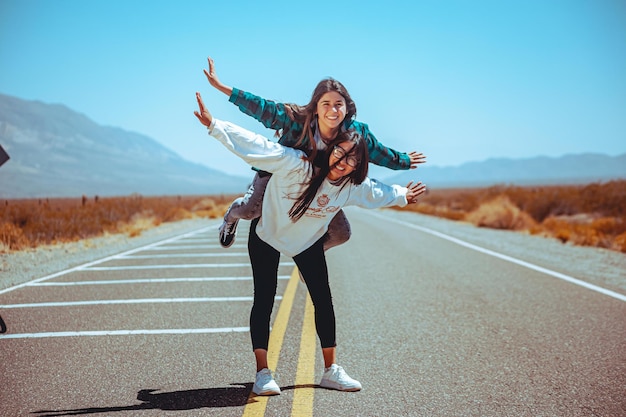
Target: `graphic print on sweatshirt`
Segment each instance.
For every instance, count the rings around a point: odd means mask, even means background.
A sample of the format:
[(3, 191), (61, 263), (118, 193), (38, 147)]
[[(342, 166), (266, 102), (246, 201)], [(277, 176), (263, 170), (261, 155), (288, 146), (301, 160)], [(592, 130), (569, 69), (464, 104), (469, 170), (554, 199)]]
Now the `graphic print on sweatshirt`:
[[(328, 205), (332, 199), (325, 193), (324, 193), (316, 197), (316, 199), (307, 209), (304, 216), (308, 217), (317, 218), (325, 218), (329, 214), (333, 214), (341, 209), (341, 205)], [(300, 193), (283, 193), (283, 198), (292, 201), (296, 201)]]
[(313, 206), (313, 204), (306, 210), (305, 216), (312, 217), (321, 218), (326, 217), (328, 213), (335, 213), (342, 208), (339, 206), (328, 206), (330, 199), (327, 194), (322, 194), (317, 197), (316, 202), (317, 206)]

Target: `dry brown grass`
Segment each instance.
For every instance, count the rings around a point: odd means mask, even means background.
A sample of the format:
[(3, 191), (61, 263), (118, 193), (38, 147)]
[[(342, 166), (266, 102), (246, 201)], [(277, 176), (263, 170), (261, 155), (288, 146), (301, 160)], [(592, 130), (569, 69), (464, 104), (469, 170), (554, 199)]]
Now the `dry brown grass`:
[(235, 196), (186, 196), (144, 197), (138, 194), (126, 197), (95, 198), (55, 199), (0, 200), (0, 252), (12, 251), (35, 247), (40, 245), (74, 241), (106, 234), (124, 233), (131, 237), (140, 235), (142, 231), (163, 223), (195, 218), (217, 218), (223, 215)]
[(601, 247), (626, 253), (626, 179), (602, 183), (596, 183), (584, 185), (550, 186), (498, 186), (470, 189), (436, 189), (428, 191), (418, 204), (408, 206), (403, 209), (460, 221), (466, 221), (481, 227), (523, 231), (534, 234), (554, 237), (562, 241), (578, 245)]
[[(555, 237), (565, 243), (608, 248), (626, 253), (626, 180), (584, 185), (522, 187), (518, 186), (497, 186), (485, 188), (429, 190), (418, 204), (410, 205), (403, 209), (474, 224), (483, 227), (522, 231), (533, 234)], [(19, 250), (45, 244), (74, 241), (110, 233), (124, 233), (130, 236), (137, 236), (144, 230), (163, 223), (198, 217), (217, 218), (223, 215), (235, 196), (195, 196), (147, 197), (133, 195), (127, 197), (101, 198), (0, 200), (0, 251)]]

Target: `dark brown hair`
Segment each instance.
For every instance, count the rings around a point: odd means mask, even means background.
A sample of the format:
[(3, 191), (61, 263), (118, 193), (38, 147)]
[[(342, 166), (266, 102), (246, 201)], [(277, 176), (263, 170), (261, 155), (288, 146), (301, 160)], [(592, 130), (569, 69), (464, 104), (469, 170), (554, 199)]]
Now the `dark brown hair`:
[(310, 101), (305, 106), (289, 103), (285, 105), (287, 113), (291, 119), (303, 125), (303, 129), (297, 142), (293, 147), (303, 150), (307, 153), (310, 161), (314, 160), (317, 152), (317, 148), (311, 126), (316, 116), (317, 105), (323, 95), (329, 92), (337, 92), (343, 97), (346, 102), (346, 114), (343, 123), (346, 128), (356, 116), (357, 111), (356, 106), (350, 95), (345, 87), (341, 82), (329, 77), (322, 80), (318, 83), (314, 90)]
[(369, 163), (368, 150), (367, 143), (360, 134), (353, 130), (341, 132), (328, 146), (325, 157), (318, 159), (321, 163), (319, 168), (312, 169), (312, 174), (303, 192), (297, 199), (290, 210), (289, 215), (293, 222), (297, 221), (303, 216), (310, 205), (327, 176), (332, 166), (329, 165), (330, 156), (334, 147), (340, 143), (351, 142), (355, 144), (348, 154), (356, 156), (358, 161), (357, 167), (349, 174), (337, 180), (336, 185), (343, 187), (350, 183), (357, 185), (362, 183), (367, 176)]

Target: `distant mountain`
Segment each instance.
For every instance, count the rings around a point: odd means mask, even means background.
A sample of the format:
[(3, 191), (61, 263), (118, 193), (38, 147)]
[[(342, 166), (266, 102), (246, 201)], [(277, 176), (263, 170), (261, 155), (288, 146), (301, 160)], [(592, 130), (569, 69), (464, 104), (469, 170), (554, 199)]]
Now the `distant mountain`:
[(500, 184), (531, 185), (566, 184), (580, 184), (618, 179), (626, 179), (626, 154), (614, 157), (595, 153), (585, 153), (587, 154), (567, 155), (557, 158), (547, 157), (539, 157), (523, 159), (508, 159), (504, 158), (490, 159), (480, 162), (472, 162), (453, 167), (430, 167), (426, 164), (414, 170), (406, 171), (385, 178), (385, 183), (396, 183), (404, 185), (412, 180), (419, 180), (431, 187), (443, 188), (458, 187), (479, 187)]
[(64, 106), (24, 100), (0, 94), (0, 144), (10, 156), (10, 160), (0, 167), (0, 198), (67, 197), (86, 195), (121, 196), (136, 193), (144, 195), (211, 195), (225, 193), (243, 193), (251, 178), (232, 176), (186, 160), (149, 137), (117, 128), (101, 126), (82, 115)]

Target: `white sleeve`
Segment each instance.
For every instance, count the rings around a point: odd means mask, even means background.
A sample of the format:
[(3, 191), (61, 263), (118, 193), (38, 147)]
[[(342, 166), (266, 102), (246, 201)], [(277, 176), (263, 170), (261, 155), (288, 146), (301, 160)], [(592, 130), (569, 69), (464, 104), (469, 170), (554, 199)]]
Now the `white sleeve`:
[(211, 123), (208, 129), (210, 135), (219, 141), (228, 149), (246, 162), (255, 167), (270, 172), (274, 172), (284, 169), (294, 169), (303, 164), (303, 158), (304, 154), (302, 151), (287, 147), (268, 139), (263, 136), (226, 121), (222, 121), (214, 118)]
[(354, 205), (369, 209), (393, 206), (405, 207), (408, 203), (406, 196), (408, 190), (407, 188), (396, 184), (392, 185), (388, 185), (368, 177), (359, 185), (354, 188), (351, 193), (347, 205)]

